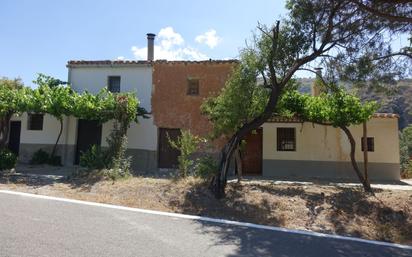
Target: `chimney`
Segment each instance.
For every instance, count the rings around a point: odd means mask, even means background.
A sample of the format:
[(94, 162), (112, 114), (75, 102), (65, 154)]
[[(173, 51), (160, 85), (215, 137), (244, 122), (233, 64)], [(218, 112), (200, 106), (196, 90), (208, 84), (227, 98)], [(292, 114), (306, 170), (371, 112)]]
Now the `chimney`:
[(322, 74), (321, 75), (322, 69), (323, 68), (315, 68), (316, 76), (315, 80), (314, 81), (311, 86), (311, 95), (314, 96), (319, 96), (321, 92), (320, 78)]
[(147, 61), (153, 61), (154, 59), (154, 40), (156, 35), (152, 33), (148, 33), (147, 36), (147, 47), (148, 51), (147, 56)]

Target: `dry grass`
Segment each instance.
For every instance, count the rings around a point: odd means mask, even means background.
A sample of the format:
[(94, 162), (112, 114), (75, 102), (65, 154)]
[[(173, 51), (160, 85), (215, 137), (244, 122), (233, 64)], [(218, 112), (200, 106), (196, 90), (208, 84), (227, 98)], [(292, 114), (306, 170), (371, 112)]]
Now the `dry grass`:
[(30, 181), (26, 179), (15, 180), (0, 179), (0, 189), (8, 189), (46, 195), (50, 195), (104, 203), (108, 203), (148, 209), (200, 215), (278, 226), (296, 229), (304, 229), (322, 232), (409, 244), (412, 244), (412, 191), (376, 191), (376, 196), (368, 196), (358, 189), (335, 187), (319, 185), (294, 185), (262, 183), (229, 183), (227, 189), (227, 195), (225, 199), (217, 200), (212, 195), (203, 181), (192, 178), (181, 180), (155, 178), (133, 177), (133, 178), (117, 181), (77, 180), (49, 183), (38, 181)]

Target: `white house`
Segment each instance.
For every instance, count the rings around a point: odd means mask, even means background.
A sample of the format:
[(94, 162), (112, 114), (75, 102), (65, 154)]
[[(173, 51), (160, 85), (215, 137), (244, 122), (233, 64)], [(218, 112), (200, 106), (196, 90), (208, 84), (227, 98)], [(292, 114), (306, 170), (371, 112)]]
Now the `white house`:
[[(236, 62), (232, 61), (153, 61), (153, 34), (148, 34), (148, 61), (69, 61), (67, 65), (68, 71), (68, 81), (73, 89), (78, 92), (87, 91), (96, 93), (105, 87), (114, 92), (136, 92), (143, 108), (154, 113), (151, 119), (140, 119), (138, 124), (133, 124), (128, 132), (128, 154), (133, 156), (132, 168), (140, 172), (154, 172), (160, 167), (174, 168), (176, 164), (177, 159), (176, 151), (169, 146), (165, 136), (165, 131), (173, 132), (176, 137), (181, 129), (189, 129), (193, 132), (202, 136), (210, 131), (210, 125), (205, 117), (201, 116), (199, 107), (204, 98), (219, 91), (224, 85), (228, 75)], [(246, 137), (247, 145), (243, 158), (244, 174), (269, 177), (296, 178), (309, 177), (355, 179), (349, 158), (350, 146), (345, 134), (336, 128), (304, 123), (294, 120), (274, 119), (264, 124), (258, 131)], [(367, 123), (368, 131), (368, 147), (369, 171), (371, 179), (388, 180), (399, 180), (399, 149), (397, 115), (387, 114), (377, 114)], [(20, 162), (28, 162), (39, 148), (49, 152), (56, 141), (59, 129), (59, 122), (50, 115), (26, 114), (12, 119), (10, 137), (10, 147), (18, 153)], [(111, 122), (100, 124), (94, 121), (79, 120), (73, 117), (65, 117), (63, 133), (59, 142), (57, 154), (61, 156), (64, 165), (78, 164), (80, 153), (94, 144), (107, 146), (106, 139), (112, 127)], [(357, 143), (356, 157), (362, 167), (363, 154), (361, 145), (362, 133), (362, 126), (349, 127)], [(216, 142), (216, 153), (223, 142)]]

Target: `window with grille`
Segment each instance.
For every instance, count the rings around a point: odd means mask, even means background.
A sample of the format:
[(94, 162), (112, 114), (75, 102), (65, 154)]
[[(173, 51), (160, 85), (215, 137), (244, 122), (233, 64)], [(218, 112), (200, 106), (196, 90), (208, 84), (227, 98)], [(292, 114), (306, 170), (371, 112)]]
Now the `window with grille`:
[(188, 82), (187, 95), (199, 95), (199, 79), (188, 79)]
[(121, 77), (119, 76), (109, 76), (108, 79), (108, 90), (113, 93), (119, 93), (120, 91), (120, 87)]
[[(372, 152), (374, 152), (374, 137), (367, 137), (367, 151)], [(364, 137), (362, 137), (361, 142), (361, 150), (364, 151)]]
[(296, 133), (295, 128), (277, 128), (277, 150), (280, 151), (296, 151)]
[(28, 114), (28, 130), (43, 130), (43, 123), (44, 115), (42, 114)]

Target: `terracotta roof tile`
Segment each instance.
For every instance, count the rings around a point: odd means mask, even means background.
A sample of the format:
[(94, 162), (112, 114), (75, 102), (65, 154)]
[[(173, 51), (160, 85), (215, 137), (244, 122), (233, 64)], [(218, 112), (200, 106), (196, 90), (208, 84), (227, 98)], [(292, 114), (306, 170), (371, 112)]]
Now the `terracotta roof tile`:
[(165, 60), (156, 60), (155, 63), (166, 64), (216, 64), (235, 63), (239, 63), (239, 60), (235, 59), (221, 60), (216, 60), (210, 59), (208, 60), (201, 60), (197, 61), (193, 60), (177, 60), (173, 61)]
[(67, 67), (75, 66), (79, 65), (80, 66), (94, 65), (92, 66), (99, 65), (105, 65), (103, 66), (110, 65), (138, 65), (145, 64), (149, 64), (153, 63), (149, 61), (144, 61), (126, 60), (71, 60), (67, 62)]
[(376, 118), (399, 118), (400, 116), (398, 114), (390, 113), (374, 113), (373, 117)]
[[(297, 117), (286, 117), (274, 115), (270, 119), (269, 118), (267, 122), (272, 123), (302, 123), (303, 121), (301, 118)], [(399, 118), (399, 116), (398, 114), (388, 113), (374, 113), (372, 117), (375, 118), (385, 118), (390, 119)]]
[(71, 60), (67, 62), (67, 67), (80, 66), (96, 66), (103, 65), (101, 66), (122, 65), (139, 65), (146, 64), (150, 65), (154, 63), (167, 64), (217, 64), (234, 63), (238, 63), (239, 61), (235, 59), (225, 60), (214, 60), (210, 59), (210, 60), (195, 61), (187, 60), (174, 61), (162, 60), (151, 61), (139, 60)]

